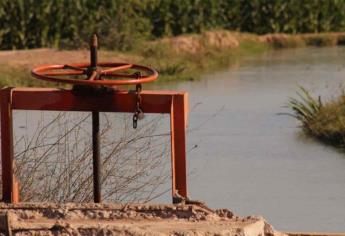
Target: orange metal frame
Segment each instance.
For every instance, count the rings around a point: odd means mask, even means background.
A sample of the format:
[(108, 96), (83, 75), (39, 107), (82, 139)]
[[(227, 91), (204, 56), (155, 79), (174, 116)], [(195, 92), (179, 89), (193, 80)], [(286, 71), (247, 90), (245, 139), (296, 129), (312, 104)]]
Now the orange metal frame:
[[(12, 110), (36, 110), (59, 111), (89, 111), (112, 112), (126, 112), (133, 113), (136, 105), (136, 95), (135, 91), (120, 91), (114, 90), (114, 92), (101, 95), (77, 95), (71, 90), (43, 88), (5, 88), (0, 90), (1, 126), (1, 136), (2, 180), (3, 184), (2, 189), (4, 202), (15, 203), (19, 202), (19, 185), (15, 177), (14, 172), (13, 141), (13, 119)], [(186, 161), (186, 144), (185, 137), (188, 114), (188, 95), (186, 92), (164, 91), (141, 91), (142, 103), (142, 110), (146, 113), (165, 113), (170, 114), (171, 142), (172, 193), (172, 196), (180, 195), (187, 198)]]

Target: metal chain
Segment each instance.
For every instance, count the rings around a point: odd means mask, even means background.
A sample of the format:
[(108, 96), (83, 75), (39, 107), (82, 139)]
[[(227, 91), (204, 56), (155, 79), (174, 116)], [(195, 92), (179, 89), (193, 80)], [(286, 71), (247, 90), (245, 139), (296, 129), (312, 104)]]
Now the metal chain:
[[(136, 106), (133, 117), (133, 128), (135, 129), (137, 128), (137, 124), (138, 120), (140, 120), (144, 118), (144, 114), (141, 108), (142, 99), (141, 94), (140, 94), (142, 90), (142, 86), (141, 84), (137, 84), (136, 87)], [(139, 71), (138, 73), (135, 74), (139, 77), (140, 75)]]

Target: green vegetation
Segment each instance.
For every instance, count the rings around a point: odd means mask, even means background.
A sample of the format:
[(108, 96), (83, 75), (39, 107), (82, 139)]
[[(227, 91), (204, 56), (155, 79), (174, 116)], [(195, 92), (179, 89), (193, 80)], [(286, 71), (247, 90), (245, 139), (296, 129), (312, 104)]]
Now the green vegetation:
[(303, 130), (308, 134), (326, 143), (343, 148), (345, 147), (345, 94), (343, 91), (342, 95), (335, 99), (324, 104), (321, 101), (320, 96), (317, 100), (311, 96), (308, 91), (303, 88), (302, 87), (298, 93), (298, 98), (290, 98), (288, 106), (293, 112), (293, 116), (297, 119), (302, 123)]
[[(200, 74), (208, 71), (226, 67), (243, 56), (264, 51), (271, 46), (275, 48), (281, 48), (305, 46), (325, 46), (341, 44), (345, 44), (345, 34), (333, 33), (309, 34), (301, 35), (297, 33), (340, 31), (345, 31), (345, 1), (333, 0), (324, 1), (318, 0), (257, 0), (253, 1), (239, 0), (73, 0), (1, 0), (0, 5), (0, 49), (23, 49), (47, 47), (66, 49), (76, 49), (87, 48), (90, 35), (94, 32), (100, 35), (101, 49), (115, 52), (125, 52), (133, 62), (153, 66), (159, 70), (161, 81), (173, 80), (193, 80), (198, 78)], [(37, 85), (37, 81), (27, 80), (28, 73), (30, 66), (25, 69), (5, 65), (0, 69), (1, 75), (0, 85), (23, 85), (28, 86)], [(255, 34), (261, 34), (278, 33), (261, 38)], [(230, 33), (234, 31), (251, 32), (254, 34), (243, 33)], [(280, 33), (292, 33), (288, 35)]]
[[(217, 69), (230, 67), (235, 62), (246, 56), (260, 53), (268, 49), (268, 45), (251, 39), (242, 40), (238, 40), (228, 32), (222, 31), (215, 31), (197, 35), (187, 35), (176, 38), (171, 38), (148, 44), (150, 45), (136, 52), (143, 58), (137, 63), (152, 65), (160, 72), (160, 81), (181, 80), (193, 80), (198, 79), (201, 74), (206, 72), (213, 71)], [(223, 35), (224, 42), (223, 43), (228, 45), (213, 43), (212, 45), (212, 37), (219, 37), (219, 34), (227, 34), (228, 39)]]
[[(128, 62), (152, 66), (159, 71), (160, 76), (158, 81), (163, 82), (174, 80), (195, 80), (199, 78), (201, 74), (230, 67), (244, 57), (250, 55), (258, 54), (273, 48), (282, 48), (312, 46), (326, 46), (343, 45), (345, 41), (345, 33), (297, 34), (299, 35), (277, 34), (271, 34), (263, 36), (259, 36), (254, 34), (233, 32), (222, 30), (217, 30), (213, 31), (208, 31), (198, 34), (187, 34), (174, 37), (169, 37), (153, 40), (142, 40), (139, 47), (132, 48), (131, 50), (124, 52), (115, 49), (111, 50), (105, 49), (101, 50), (102, 55), (106, 54), (106, 57), (100, 56), (103, 60), (111, 60), (118, 61), (118, 54), (121, 58), (125, 57)], [(56, 86), (53, 84), (30, 79), (29, 73), (31, 68), (37, 65), (35, 51), (28, 50), (21, 53), (32, 54), (30, 60), (16, 66), (16, 58), (9, 59), (10, 64), (6, 64), (6, 59), (0, 68), (0, 86)], [(41, 57), (37, 59), (41, 65), (42, 61), (49, 64), (49, 58), (53, 56), (46, 52), (44, 58)], [(61, 55), (57, 61), (64, 62), (64, 57)], [(99, 39), (102, 45), (103, 38)], [(6, 53), (2, 56), (1, 56), (6, 58)], [(63, 54), (65, 51), (59, 51)]]
[[(261, 52), (271, 47), (278, 48), (309, 46), (331, 46), (345, 43), (345, 33), (316, 33), (320, 32), (345, 31), (345, 1), (333, 0), (324, 1), (318, 0), (255, 0), (251, 1), (243, 0), (73, 0), (1, 0), (0, 5), (0, 49), (25, 49), (47, 47), (65, 49), (80, 49), (87, 48), (90, 35), (95, 31), (100, 36), (101, 50), (126, 53), (131, 62), (152, 66), (160, 72), (160, 81), (177, 80), (193, 80), (198, 78), (201, 73), (227, 67), (243, 56)], [(41, 85), (48, 86), (50, 84), (27, 79), (31, 67), (30, 62), (24, 69), (5, 64), (0, 69), (0, 85), (23, 86)], [(276, 33), (272, 35), (260, 36), (256, 34)]]
[(50, 87), (54, 85), (51, 83), (30, 78), (30, 69), (26, 68), (16, 67), (6, 66), (2, 65), (0, 68), (0, 88), (7, 86), (15, 87), (20, 86), (31, 87), (35, 86), (42, 87)]
[(333, 32), (345, 30), (345, 1), (340, 0), (254, 0), (250, 1), (246, 0), (72, 0), (1, 0), (0, 5), (0, 49), (20, 49), (46, 47), (81, 48), (85, 46), (91, 32), (97, 32), (103, 39), (102, 46), (109, 49), (130, 50), (139, 46), (142, 40), (152, 39), (194, 33), (200, 33), (213, 29), (222, 29), (259, 34), (276, 33), (288, 33), (292, 34), (301, 33)]

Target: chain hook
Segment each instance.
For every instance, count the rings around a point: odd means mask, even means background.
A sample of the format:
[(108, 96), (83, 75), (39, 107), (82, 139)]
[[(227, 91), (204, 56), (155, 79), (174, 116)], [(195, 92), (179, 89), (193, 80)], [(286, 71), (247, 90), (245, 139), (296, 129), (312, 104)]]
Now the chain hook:
[[(142, 86), (141, 84), (137, 84), (136, 87), (136, 106), (133, 117), (133, 128), (135, 129), (137, 128), (137, 124), (138, 120), (140, 120), (144, 118), (144, 114), (141, 108), (142, 99), (141, 96)], [(140, 78), (141, 74), (140, 72), (137, 72), (133, 74), (137, 76), (137, 78)]]

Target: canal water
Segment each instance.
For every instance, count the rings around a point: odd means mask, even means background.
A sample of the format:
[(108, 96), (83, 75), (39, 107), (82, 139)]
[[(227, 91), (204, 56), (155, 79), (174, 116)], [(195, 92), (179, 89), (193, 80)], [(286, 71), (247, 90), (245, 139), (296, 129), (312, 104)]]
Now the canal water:
[(188, 153), (189, 191), (191, 198), (203, 200), (210, 206), (216, 208), (228, 208), (240, 215), (262, 215), (279, 230), (300, 231), (345, 231), (345, 154), (304, 136), (299, 127), (299, 123), (293, 118), (279, 113), (290, 112), (285, 106), (289, 97), (295, 97), (299, 86), (303, 86), (316, 96), (320, 95), (325, 101), (341, 93), (342, 85), (345, 80), (345, 48), (313, 48), (273, 51), (238, 63), (227, 71), (206, 75), (199, 81), (184, 82), (176, 84), (159, 85), (160, 88), (165, 88), (188, 91), (190, 95), (190, 114), (188, 140), (188, 147), (193, 150)]

